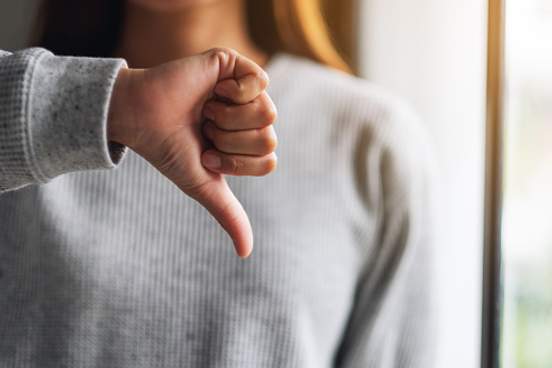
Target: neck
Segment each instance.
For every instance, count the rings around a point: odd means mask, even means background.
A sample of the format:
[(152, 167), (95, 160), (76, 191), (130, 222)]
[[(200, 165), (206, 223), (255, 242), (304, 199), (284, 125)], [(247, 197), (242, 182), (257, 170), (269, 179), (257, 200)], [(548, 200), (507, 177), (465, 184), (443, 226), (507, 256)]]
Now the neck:
[(248, 35), (243, 4), (241, 0), (226, 0), (207, 5), (188, 6), (183, 10), (172, 12), (153, 11), (130, 3), (126, 6), (125, 20), (121, 39), (115, 55), (126, 59), (130, 67), (137, 68), (143, 68), (152, 67), (173, 60), (203, 52), (213, 47), (231, 47), (261, 65), (266, 63), (267, 57), (261, 50), (256, 47)]

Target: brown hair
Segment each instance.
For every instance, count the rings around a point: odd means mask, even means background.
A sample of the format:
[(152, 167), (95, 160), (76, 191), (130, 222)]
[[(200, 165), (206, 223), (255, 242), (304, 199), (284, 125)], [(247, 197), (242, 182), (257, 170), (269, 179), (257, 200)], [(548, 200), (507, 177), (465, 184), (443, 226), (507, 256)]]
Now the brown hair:
[[(246, 0), (249, 25), (254, 42), (265, 51), (271, 54), (282, 51), (304, 56), (326, 65), (349, 73), (351, 69), (334, 46), (323, 13), (323, 5), (320, 0)], [(43, 0), (35, 27), (35, 39), (32, 43), (37, 46), (43, 47), (62, 55), (76, 55), (100, 57), (107, 57), (112, 55), (119, 39), (124, 18), (124, 0)]]

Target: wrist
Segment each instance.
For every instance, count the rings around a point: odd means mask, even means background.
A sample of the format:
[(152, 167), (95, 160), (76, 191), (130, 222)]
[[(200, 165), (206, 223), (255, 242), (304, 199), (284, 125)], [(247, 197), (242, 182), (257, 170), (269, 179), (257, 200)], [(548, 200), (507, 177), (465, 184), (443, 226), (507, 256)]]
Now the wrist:
[(121, 68), (115, 81), (111, 97), (107, 126), (107, 136), (109, 141), (115, 142), (132, 148), (134, 140), (133, 136), (134, 130), (132, 120), (133, 120), (132, 103), (130, 99), (131, 86), (133, 82), (135, 71), (128, 68)]

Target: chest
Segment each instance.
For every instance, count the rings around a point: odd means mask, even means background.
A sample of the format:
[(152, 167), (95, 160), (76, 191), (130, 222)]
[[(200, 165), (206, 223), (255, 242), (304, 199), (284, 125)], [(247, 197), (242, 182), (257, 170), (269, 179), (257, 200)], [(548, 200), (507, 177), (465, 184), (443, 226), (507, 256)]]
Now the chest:
[[(358, 250), (345, 209), (346, 200), (342, 195), (338, 178), (318, 170), (285, 170), (286, 164), (275, 174), (265, 178), (228, 178), (230, 185), (250, 216), (255, 238), (255, 251), (250, 259), (243, 261), (234, 256), (231, 241), (211, 216), (197, 203), (186, 196), (145, 162), (131, 153), (120, 167), (110, 172), (90, 172), (65, 175), (44, 186), (17, 192), (3, 198), (3, 207), (15, 222), (26, 225), (2, 229), (3, 239), (7, 248), (18, 249), (19, 257), (29, 257), (39, 263), (56, 264), (62, 268), (60, 258), (100, 288), (132, 291), (138, 299), (150, 288), (161, 287), (184, 291), (209, 284), (214, 293), (231, 285), (238, 285), (248, 292), (265, 293), (264, 297), (282, 298), (293, 295), (308, 304), (316, 300), (338, 297), (346, 303), (353, 287), (358, 259)], [(10, 222), (4, 221), (0, 226), (8, 227)]]
[[(25, 189), (2, 197), (0, 206), (3, 210), (0, 235), (3, 263), (10, 265), (5, 278), (18, 287), (4, 290), (3, 300), (18, 301), (22, 316), (39, 306), (52, 310), (63, 309), (71, 313), (51, 316), (53, 320), (68, 318), (77, 326), (91, 322), (86, 316), (102, 316), (102, 320), (113, 320), (132, 333), (151, 325), (151, 338), (169, 340), (179, 344), (177, 331), (189, 331), (191, 335), (206, 337), (216, 331), (239, 331), (239, 326), (247, 324), (260, 335), (276, 341), (286, 341), (291, 335), (312, 337), (293, 342), (298, 345), (315, 340), (321, 350), (331, 354), (347, 321), (361, 262), (358, 245), (346, 209), (349, 200), (338, 176), (312, 166), (304, 171), (284, 162), (275, 174), (265, 178), (229, 178), (229, 184), (249, 215), (254, 232), (255, 248), (252, 257), (242, 261), (234, 255), (231, 241), (211, 216), (199, 204), (187, 197), (145, 162), (131, 153), (118, 169), (107, 172), (77, 173), (63, 176), (44, 186)], [(101, 336), (111, 327), (102, 322), (96, 335)], [(235, 335), (236, 342), (247, 335)]]

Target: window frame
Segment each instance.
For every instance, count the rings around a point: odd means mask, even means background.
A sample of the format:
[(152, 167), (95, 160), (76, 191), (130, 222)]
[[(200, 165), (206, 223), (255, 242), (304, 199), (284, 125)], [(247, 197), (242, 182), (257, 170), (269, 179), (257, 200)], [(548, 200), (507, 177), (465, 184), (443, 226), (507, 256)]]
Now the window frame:
[(505, 55), (504, 48), (505, 26), (505, 0), (488, 0), (487, 79), (486, 117), (485, 178), (485, 197), (484, 230), (482, 304), (481, 355), (481, 368), (500, 368), (500, 339), (502, 315), (503, 285), (501, 233), (503, 198), (503, 169), (504, 95), (504, 75)]

